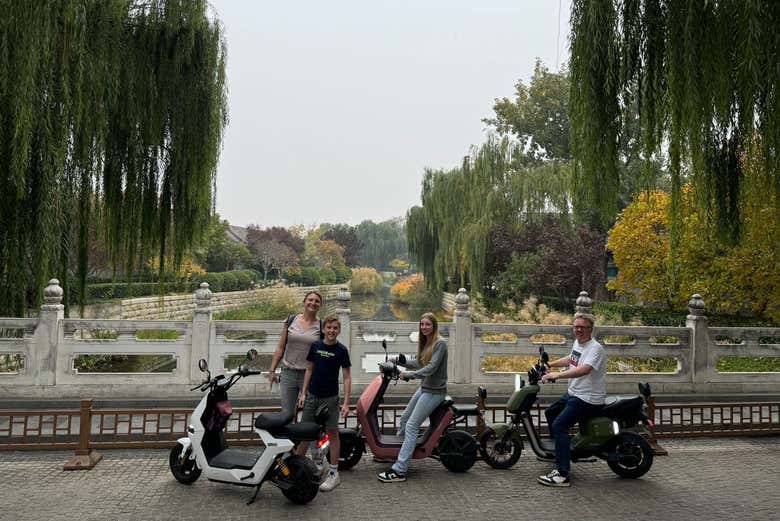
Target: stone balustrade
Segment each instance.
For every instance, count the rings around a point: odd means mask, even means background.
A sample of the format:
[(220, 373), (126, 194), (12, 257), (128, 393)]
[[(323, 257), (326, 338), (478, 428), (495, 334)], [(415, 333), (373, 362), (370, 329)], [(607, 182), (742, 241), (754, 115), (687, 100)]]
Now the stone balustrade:
[[(188, 396), (188, 388), (202, 380), (196, 363), (203, 357), (217, 373), (252, 347), (260, 353), (261, 367), (266, 367), (281, 335), (283, 317), (270, 321), (225, 321), (211, 319), (218, 302), (205, 283), (187, 300), (187, 311), (192, 320), (66, 319), (63, 315), (61, 286), (54, 278), (45, 289), (45, 302), (37, 319), (0, 318), (0, 330), (17, 332), (0, 338), (0, 357), (22, 359), (17, 369), (0, 372), (0, 388), (6, 397), (40, 398), (89, 396), (94, 398)], [(717, 371), (718, 360), (723, 356), (780, 357), (780, 328), (709, 328), (702, 299), (695, 294), (689, 305), (689, 313), (685, 327), (633, 327), (597, 325), (594, 334), (605, 345), (609, 358), (646, 357), (673, 359), (677, 370), (661, 373), (612, 372), (608, 377), (609, 392), (634, 393), (637, 381), (650, 381), (656, 393), (754, 393), (777, 392), (780, 373), (738, 373)], [(514, 385), (515, 373), (485, 370), (486, 357), (526, 357), (529, 365), (542, 346), (553, 358), (568, 354), (573, 338), (571, 327), (552, 325), (473, 323), (467, 291), (463, 288), (453, 297), (454, 321), (440, 324), (440, 334), (448, 341), (450, 382), (464, 390), (480, 384), (506, 391)], [(349, 308), (351, 297), (346, 288), (334, 288), (327, 297), (335, 301), (335, 311), (342, 321), (341, 341), (349, 347), (353, 364), (352, 378), (357, 390), (377, 376), (377, 364), (385, 358), (380, 342), (386, 339), (390, 354), (416, 352), (417, 322), (352, 321)], [(85, 355), (155, 355), (168, 362), (165, 372), (129, 373), (90, 372), (75, 362)], [(236, 387), (237, 394), (252, 395), (269, 393), (265, 378), (255, 377)], [(577, 300), (577, 311), (590, 312), (593, 304), (585, 291), (581, 293)], [(391, 392), (412, 392), (416, 383), (400, 383)], [(565, 384), (546, 385), (545, 394), (560, 394)], [(143, 334), (147, 331), (175, 332), (167, 336)], [(724, 343), (724, 339), (739, 339), (740, 343)]]

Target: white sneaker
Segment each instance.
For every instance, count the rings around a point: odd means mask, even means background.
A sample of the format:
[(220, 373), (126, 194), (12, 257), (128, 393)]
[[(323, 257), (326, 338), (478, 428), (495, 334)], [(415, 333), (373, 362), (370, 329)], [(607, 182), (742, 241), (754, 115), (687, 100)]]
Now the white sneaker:
[(566, 487), (570, 486), (570, 480), (568, 476), (561, 475), (557, 469), (553, 469), (549, 474), (537, 477), (537, 481), (541, 484), (546, 486), (557, 487)]
[(319, 490), (325, 492), (330, 491), (339, 485), (341, 481), (338, 472), (329, 472), (327, 477), (324, 482), (320, 485)]

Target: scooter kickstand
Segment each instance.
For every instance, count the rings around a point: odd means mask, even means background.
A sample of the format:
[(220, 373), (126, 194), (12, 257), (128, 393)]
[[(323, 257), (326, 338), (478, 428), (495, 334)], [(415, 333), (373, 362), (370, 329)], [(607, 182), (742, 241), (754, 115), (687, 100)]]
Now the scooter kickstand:
[(246, 504), (247, 506), (253, 504), (259, 492), (261, 485), (261, 483), (256, 486), (255, 491), (251, 498)]

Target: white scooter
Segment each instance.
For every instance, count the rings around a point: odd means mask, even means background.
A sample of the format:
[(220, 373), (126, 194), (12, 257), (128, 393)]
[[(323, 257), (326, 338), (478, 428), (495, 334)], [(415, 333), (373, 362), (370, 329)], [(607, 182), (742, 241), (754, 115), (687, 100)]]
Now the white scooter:
[[(319, 476), (313, 461), (294, 454), (294, 446), (300, 441), (317, 441), (321, 434), (321, 426), (311, 422), (292, 423), (293, 414), (275, 413), (259, 413), (255, 419), (254, 427), (264, 446), (253, 452), (247, 452), (228, 448), (223, 429), (233, 411), (226, 392), (243, 377), (262, 373), (243, 366), (212, 378), (206, 360), (200, 359), (198, 368), (207, 374), (203, 383), (191, 390), (208, 391), (193, 411), (190, 424), (187, 429), (188, 437), (178, 439), (176, 444), (171, 450), (169, 460), (171, 472), (178, 481), (184, 484), (194, 483), (203, 473), (208, 480), (243, 486), (256, 487), (255, 494), (247, 504), (254, 502), (262, 482), (269, 481), (281, 489), (283, 494), (294, 503), (305, 504), (317, 496), (319, 488)], [(256, 359), (257, 352), (251, 349), (247, 356), (250, 361)]]

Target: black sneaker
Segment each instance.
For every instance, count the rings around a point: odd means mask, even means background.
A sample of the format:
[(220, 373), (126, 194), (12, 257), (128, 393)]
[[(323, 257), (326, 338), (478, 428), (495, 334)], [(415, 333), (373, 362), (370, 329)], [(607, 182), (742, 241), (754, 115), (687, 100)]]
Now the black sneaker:
[(570, 480), (568, 476), (564, 476), (559, 473), (557, 469), (553, 469), (549, 474), (537, 477), (537, 481), (541, 484), (546, 486), (557, 487), (566, 487), (570, 486)]
[(384, 472), (379, 473), (377, 476), (378, 480), (385, 483), (400, 482), (406, 481), (407, 478), (405, 474), (401, 474), (392, 469), (392, 468)]

